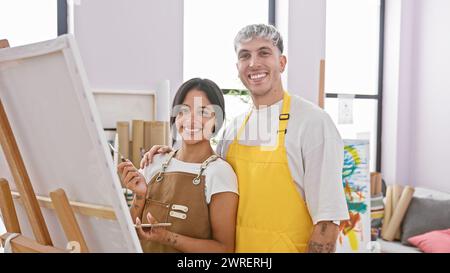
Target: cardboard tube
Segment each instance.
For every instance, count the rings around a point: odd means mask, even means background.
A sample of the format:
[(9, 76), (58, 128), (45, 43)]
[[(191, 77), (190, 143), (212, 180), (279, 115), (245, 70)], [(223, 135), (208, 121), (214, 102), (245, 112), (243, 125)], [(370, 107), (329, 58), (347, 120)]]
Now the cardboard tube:
[(377, 174), (373, 172), (371, 173), (370, 174), (370, 190), (371, 196), (375, 196), (375, 184), (376, 178), (375, 180), (376, 175)]
[(392, 199), (393, 187), (392, 185), (388, 185), (386, 190), (385, 209), (385, 215), (383, 220), (382, 231), (382, 236), (384, 239), (384, 235), (386, 231), (392, 216), (392, 210), (393, 212), (392, 205)]
[(144, 121), (142, 120), (132, 120), (132, 149), (131, 154), (132, 162), (134, 166), (139, 167), (140, 166), (141, 156), (141, 152), (144, 147)]
[[(403, 188), (403, 186), (398, 184), (395, 184), (393, 187), (393, 197), (392, 201), (393, 207), (393, 212), (395, 212), (398, 205), (398, 203), (402, 194)], [(400, 229), (400, 225), (395, 234), (394, 240), (399, 240), (401, 236)]]
[(372, 196), (375, 196), (381, 193), (382, 183), (381, 179), (382, 181), (381, 173), (377, 172), (372, 172), (370, 175), (371, 193)]
[(383, 239), (390, 241), (394, 240), (396, 233), (399, 228), (410, 203), (414, 193), (414, 188), (407, 186), (403, 189), (403, 191), (390, 221), (384, 234), (383, 235)]
[(130, 158), (129, 147), (130, 138), (129, 131), (129, 122), (125, 121), (125, 122), (118, 121), (117, 124), (118, 142), (119, 152), (126, 158)]
[(375, 194), (380, 194), (382, 191), (382, 174), (380, 173), (376, 173), (376, 181)]

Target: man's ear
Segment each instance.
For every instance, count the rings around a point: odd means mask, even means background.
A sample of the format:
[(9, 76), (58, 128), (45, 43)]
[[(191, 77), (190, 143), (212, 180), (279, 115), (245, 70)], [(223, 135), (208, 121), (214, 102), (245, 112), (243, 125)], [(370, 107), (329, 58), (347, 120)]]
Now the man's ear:
[(285, 55), (281, 55), (280, 58), (280, 72), (283, 73), (285, 69), (287, 62), (287, 57)]

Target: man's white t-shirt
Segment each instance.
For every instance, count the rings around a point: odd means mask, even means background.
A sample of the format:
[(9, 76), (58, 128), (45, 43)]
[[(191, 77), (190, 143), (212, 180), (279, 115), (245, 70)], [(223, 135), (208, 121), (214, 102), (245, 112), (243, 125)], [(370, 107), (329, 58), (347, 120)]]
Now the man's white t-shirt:
[[(295, 181), (297, 189), (305, 201), (314, 224), (321, 221), (334, 221), (347, 220), (349, 216), (342, 181), (343, 156), (344, 156), (343, 142), (333, 122), (327, 113), (313, 104), (297, 96), (291, 95), (290, 117), (288, 121), (285, 143), (290, 173)], [(257, 109), (253, 108), (252, 113), (248, 121), (245, 132), (239, 139), (239, 143), (248, 146), (261, 146), (268, 147), (276, 145), (278, 134), (279, 116), (282, 106), (282, 100), (268, 107)], [(221, 157), (226, 159), (228, 149), (248, 113), (239, 116), (226, 126), (224, 133), (217, 147), (217, 152)]]
[[(227, 162), (220, 158), (209, 163), (203, 174), (205, 177), (205, 193), (206, 201), (209, 205), (212, 195), (223, 192), (232, 192), (238, 194), (237, 178), (231, 166)], [(170, 162), (165, 172), (167, 173), (172, 172), (183, 172), (195, 174), (199, 173), (201, 165), (200, 163), (189, 163), (181, 161), (173, 157)], [(143, 169), (139, 170), (144, 176), (147, 182), (150, 183), (151, 179), (161, 171), (162, 165), (167, 159), (169, 154), (159, 154), (154, 156), (152, 163)]]

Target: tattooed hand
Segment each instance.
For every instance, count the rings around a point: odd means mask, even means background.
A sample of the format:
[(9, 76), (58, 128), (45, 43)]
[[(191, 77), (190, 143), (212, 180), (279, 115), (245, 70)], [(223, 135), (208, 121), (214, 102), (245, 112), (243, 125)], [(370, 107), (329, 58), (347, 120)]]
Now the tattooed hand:
[(336, 243), (339, 231), (338, 226), (330, 221), (324, 221), (318, 223), (315, 225), (310, 239), (308, 245), (308, 253), (334, 253), (336, 250)]

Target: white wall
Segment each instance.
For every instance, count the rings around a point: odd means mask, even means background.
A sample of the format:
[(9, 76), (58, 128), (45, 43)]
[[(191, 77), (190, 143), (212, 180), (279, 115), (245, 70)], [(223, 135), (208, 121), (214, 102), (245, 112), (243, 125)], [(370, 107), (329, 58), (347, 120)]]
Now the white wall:
[(382, 151), (382, 170), (384, 178), (389, 184), (397, 183), (406, 185), (411, 183), (409, 175), (409, 168), (410, 164), (409, 160), (410, 138), (410, 97), (412, 96), (411, 87), (411, 63), (413, 46), (411, 42), (411, 34), (412, 26), (410, 26), (414, 21), (412, 17), (413, 13), (414, 0), (387, 0), (386, 5), (385, 23), (384, 70), (383, 97)]
[(449, 158), (450, 154), (450, 78), (449, 74), (450, 60), (450, 38), (448, 34), (450, 27), (450, 0), (417, 0), (415, 12), (416, 28), (413, 42), (415, 46), (412, 78), (414, 94), (412, 98), (411, 125), (411, 178), (417, 186), (426, 186), (450, 192)]
[(284, 51), (283, 52), (284, 55), (288, 56), (288, 62), (286, 66), (285, 70), (282, 74), (282, 81), (283, 87), (291, 92), (288, 88), (288, 78), (290, 61), (289, 54), (289, 34), (288, 36), (289, 30), (289, 4), (290, 0), (279, 0), (275, 1), (275, 5), (276, 3), (275, 10), (276, 14), (275, 15), (276, 21), (275, 23), (277, 28), (281, 34), (283, 38)]
[(289, 49), (288, 62), (288, 89), (291, 93), (299, 95), (317, 104), (318, 102), (319, 79), (320, 73), (320, 60), (325, 58), (326, 17), (326, 0), (289, 0), (288, 32), (289, 37), (288, 44)]
[(450, 28), (450, 1), (444, 0), (387, 0), (387, 10), (385, 56), (385, 68), (383, 128), (383, 150), (382, 169), (387, 183), (398, 183), (426, 187), (443, 191), (450, 192), (450, 177), (448, 173), (448, 166), (450, 151), (450, 78), (447, 71), (450, 66), (450, 36), (446, 34)]
[[(168, 104), (177, 88), (182, 83), (183, 77), (182, 69), (183, 65), (183, 0), (162, 1), (158, 0), (135, 0), (131, 2), (122, 0), (77, 0), (74, 6), (74, 32), (88, 76), (92, 88), (106, 90), (110, 89), (131, 90), (153, 90), (157, 92), (158, 109), (157, 118), (161, 120), (167, 120)], [(164, 80), (170, 80), (171, 97), (163, 91), (158, 90)]]
[[(158, 90), (158, 119), (166, 119), (167, 106), (183, 79), (183, 0), (135, 0), (132, 4), (122, 0), (74, 0), (74, 33), (79, 46), (92, 89), (123, 89), (154, 90), (158, 88), (161, 81), (170, 80), (171, 98)], [(277, 7), (278, 25), (286, 38), (285, 47), (290, 48), (288, 56), (288, 68), (283, 77), (284, 86), (292, 93), (299, 95), (315, 103), (318, 103), (319, 64), (325, 53), (325, 12), (326, 0), (278, 0)]]

